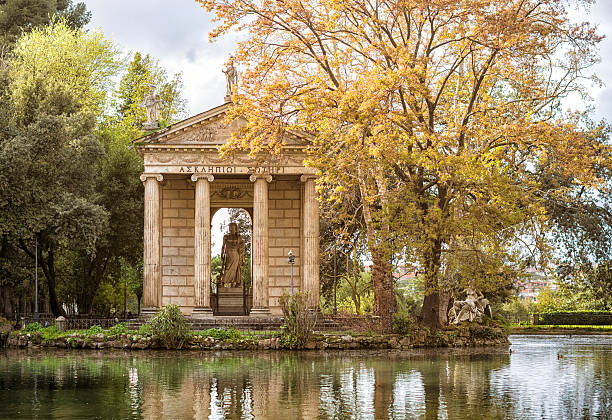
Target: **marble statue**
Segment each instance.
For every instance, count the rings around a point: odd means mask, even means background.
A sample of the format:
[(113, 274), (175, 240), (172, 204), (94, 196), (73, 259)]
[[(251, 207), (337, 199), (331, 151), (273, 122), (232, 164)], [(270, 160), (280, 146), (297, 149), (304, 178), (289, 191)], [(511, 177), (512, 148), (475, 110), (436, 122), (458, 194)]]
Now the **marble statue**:
[(471, 322), (477, 321), (478, 322), (482, 320), (482, 316), (487, 312), (489, 316), (491, 315), (489, 302), (482, 293), (476, 291), (470, 288), (464, 290), (467, 296), (465, 300), (456, 300), (449, 311), (448, 315), (449, 323), (457, 324), (464, 321)]
[(222, 70), (226, 77), (226, 94), (225, 99), (229, 101), (233, 92), (234, 85), (236, 86), (238, 77), (237, 72), (233, 64), (233, 57), (230, 57), (225, 70)]
[(222, 264), (221, 275), (221, 286), (230, 288), (235, 287), (241, 287), (242, 283), (242, 267), (245, 251), (245, 243), (238, 231), (238, 227), (236, 223), (229, 223), (229, 233), (224, 234), (221, 255)]
[(155, 94), (155, 87), (151, 85), (149, 87), (149, 94), (145, 98), (143, 104), (146, 109), (147, 121), (143, 125), (144, 130), (149, 130), (158, 128), (158, 122), (161, 116), (161, 101), (160, 96)]

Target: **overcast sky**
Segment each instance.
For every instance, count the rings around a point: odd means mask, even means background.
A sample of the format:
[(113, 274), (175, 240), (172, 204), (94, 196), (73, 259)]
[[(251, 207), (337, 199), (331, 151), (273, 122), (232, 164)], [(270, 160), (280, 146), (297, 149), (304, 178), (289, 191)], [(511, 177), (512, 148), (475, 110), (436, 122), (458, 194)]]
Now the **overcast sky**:
[[(149, 54), (158, 59), (163, 67), (171, 74), (182, 71), (184, 84), (184, 95), (187, 100), (187, 116), (193, 115), (218, 105), (222, 103), (225, 92), (225, 79), (221, 71), (224, 63), (236, 45), (236, 37), (226, 37), (216, 43), (209, 43), (208, 34), (213, 25), (209, 15), (194, 0), (80, 0), (85, 2), (93, 17), (88, 27), (102, 29), (107, 37), (114, 40), (124, 50)], [(600, 89), (593, 89), (594, 104), (597, 119), (605, 118), (612, 121), (612, 39), (605, 39), (600, 45), (601, 64), (597, 67), (596, 72), (606, 85)], [(598, 24), (600, 34), (612, 36), (612, 0), (598, 0), (587, 17), (592, 22)], [(573, 109), (584, 109), (584, 103), (567, 104)]]

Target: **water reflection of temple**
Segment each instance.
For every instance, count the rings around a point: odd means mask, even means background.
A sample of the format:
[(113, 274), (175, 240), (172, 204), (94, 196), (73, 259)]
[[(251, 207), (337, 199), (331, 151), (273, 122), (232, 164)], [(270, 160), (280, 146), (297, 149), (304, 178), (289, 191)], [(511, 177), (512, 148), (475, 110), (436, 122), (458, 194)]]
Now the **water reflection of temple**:
[[(314, 418), (318, 416), (319, 408), (319, 398), (318, 387), (312, 387), (315, 373), (294, 360), (294, 356), (288, 357), (273, 353), (266, 353), (256, 356), (233, 358), (205, 358), (197, 363), (191, 362), (193, 369), (185, 373), (180, 382), (170, 384), (163, 380), (157, 382), (153, 376), (140, 378), (143, 385), (143, 396), (142, 413), (144, 418), (156, 419), (167, 418), (171, 412), (173, 417), (188, 418), (268, 418), (288, 411), (292, 418)], [(161, 377), (166, 377), (168, 373), (161, 373)]]
[(360, 359), (311, 355), (286, 355), (275, 353), (263, 353), (258, 355), (226, 358), (208, 357), (196, 362), (190, 361), (191, 368), (184, 371), (180, 381), (175, 372), (164, 372), (164, 363), (160, 364), (156, 375), (140, 378), (143, 385), (142, 415), (146, 418), (165, 418), (170, 415), (188, 418), (411, 418), (424, 416), (428, 418), (446, 417), (454, 411), (480, 413), (482, 408), (482, 396), (490, 394), (488, 373), (492, 369), (508, 363), (508, 356), (501, 356), (492, 367), (490, 358), (480, 363), (475, 357), (448, 358), (444, 369), (426, 359), (401, 359), (391, 362), (369, 357)]

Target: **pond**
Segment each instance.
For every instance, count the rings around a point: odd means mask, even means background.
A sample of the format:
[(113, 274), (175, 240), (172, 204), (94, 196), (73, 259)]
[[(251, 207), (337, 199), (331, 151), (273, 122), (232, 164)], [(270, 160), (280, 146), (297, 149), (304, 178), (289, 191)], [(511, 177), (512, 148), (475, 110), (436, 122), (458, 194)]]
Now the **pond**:
[(612, 418), (612, 336), (511, 336), (511, 349), (429, 350), (405, 352), (268, 352), (246, 353), (153, 352), (29, 350), (7, 350), (0, 353), (0, 418), (23, 419), (28, 418), (143, 418), (278, 419), (373, 419), (436, 418), (540, 419)]

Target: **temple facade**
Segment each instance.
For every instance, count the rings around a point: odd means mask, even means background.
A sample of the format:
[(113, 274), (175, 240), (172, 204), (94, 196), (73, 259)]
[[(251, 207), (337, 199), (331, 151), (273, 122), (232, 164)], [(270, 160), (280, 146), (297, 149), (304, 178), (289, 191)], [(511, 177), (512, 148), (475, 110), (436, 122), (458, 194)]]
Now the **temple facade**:
[[(134, 146), (144, 161), (144, 173), (140, 176), (145, 188), (143, 316), (150, 315), (163, 306), (173, 303), (180, 306), (184, 314), (196, 319), (225, 314), (259, 316), (280, 315), (279, 297), (293, 290), (308, 291), (311, 307), (319, 307), (319, 212), (315, 188), (315, 174), (313, 169), (304, 167), (304, 142), (298, 135), (287, 138), (282, 154), (257, 163), (244, 154), (237, 154), (231, 158), (221, 158), (218, 149), (245, 121), (235, 121), (228, 125), (223, 121), (230, 102), (133, 141)], [(251, 217), (251, 283), (240, 288), (226, 289), (215, 284), (211, 268), (211, 218), (221, 208), (243, 208)], [(293, 266), (288, 261), (289, 250), (296, 256)]]

